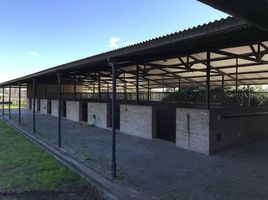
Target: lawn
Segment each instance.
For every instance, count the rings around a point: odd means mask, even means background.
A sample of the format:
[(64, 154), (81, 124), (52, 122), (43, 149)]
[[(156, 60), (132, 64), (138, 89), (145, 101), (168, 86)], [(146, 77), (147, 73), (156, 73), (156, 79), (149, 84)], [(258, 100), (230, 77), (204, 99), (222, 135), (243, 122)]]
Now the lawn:
[[(11, 109), (18, 109), (19, 107), (19, 105), (17, 104), (12, 104), (10, 105)], [(4, 108), (7, 109), (9, 108), (9, 105), (5, 104), (7, 105), (4, 105)], [(26, 108), (26, 106), (27, 105), (23, 104), (22, 103), (21, 108)], [(2, 109), (2, 105), (0, 105), (1, 110)]]
[(0, 199), (7, 199), (5, 200), (14, 199), (47, 199), (51, 200), (62, 199), (91, 199), (89, 200), (100, 199), (96, 191), (85, 181), (54, 158), (39, 147), (28, 140), (22, 135), (17, 132), (0, 120)]

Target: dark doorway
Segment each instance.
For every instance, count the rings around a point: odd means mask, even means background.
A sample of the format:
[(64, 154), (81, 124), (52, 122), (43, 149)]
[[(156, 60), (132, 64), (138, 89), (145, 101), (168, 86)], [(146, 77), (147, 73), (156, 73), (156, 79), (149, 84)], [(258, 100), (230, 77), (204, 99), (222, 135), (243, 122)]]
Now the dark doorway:
[(47, 110), (48, 114), (51, 114), (51, 100), (47, 100)]
[(164, 106), (158, 106), (156, 109), (156, 136), (157, 138), (173, 142), (177, 141), (176, 140), (176, 108), (172, 106), (166, 106), (162, 105)]
[(81, 121), (86, 122), (88, 121), (88, 102), (81, 102), (81, 110), (82, 116), (81, 117)]
[(62, 117), (66, 117), (66, 101), (63, 101), (62, 104)]
[(37, 99), (37, 112), (40, 112), (41, 108), (41, 103), (40, 99)]
[(32, 110), (33, 105), (32, 100), (32, 98), (29, 98), (29, 110)]
[[(107, 126), (108, 128), (112, 128), (112, 104), (108, 103), (110, 104), (107, 104)], [(118, 104), (116, 104), (116, 129), (120, 130), (120, 105)]]

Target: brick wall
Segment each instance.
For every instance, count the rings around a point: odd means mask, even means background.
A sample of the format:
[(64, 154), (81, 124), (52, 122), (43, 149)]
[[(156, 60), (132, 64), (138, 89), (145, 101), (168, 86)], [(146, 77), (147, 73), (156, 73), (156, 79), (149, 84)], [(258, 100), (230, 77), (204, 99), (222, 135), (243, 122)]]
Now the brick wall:
[(80, 120), (80, 102), (78, 101), (67, 101), (66, 104), (66, 118), (73, 121), (79, 122)]
[(88, 123), (97, 127), (103, 128), (107, 128), (107, 103), (97, 103), (89, 102), (88, 105)]
[(41, 99), (40, 102), (40, 113), (44, 114), (48, 114), (48, 100), (46, 99)]
[(152, 139), (153, 137), (153, 107), (151, 106), (131, 105), (120, 104), (120, 131), (127, 134), (134, 136), (143, 138), (148, 139)]
[(176, 146), (179, 147), (197, 152), (203, 153), (205, 154), (209, 154), (209, 123), (210, 115), (209, 110), (194, 109), (178, 108), (176, 110)]

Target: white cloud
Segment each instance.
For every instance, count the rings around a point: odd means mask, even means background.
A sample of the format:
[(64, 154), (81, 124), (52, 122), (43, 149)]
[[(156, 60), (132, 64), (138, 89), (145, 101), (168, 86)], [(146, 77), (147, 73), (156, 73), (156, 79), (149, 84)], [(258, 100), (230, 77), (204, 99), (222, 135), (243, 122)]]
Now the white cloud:
[(33, 56), (38, 56), (40, 54), (38, 52), (34, 51), (31, 51), (27, 52), (28, 55)]
[(109, 47), (113, 49), (118, 48), (119, 47), (119, 43), (121, 39), (118, 37), (111, 37), (110, 41), (109, 42)]

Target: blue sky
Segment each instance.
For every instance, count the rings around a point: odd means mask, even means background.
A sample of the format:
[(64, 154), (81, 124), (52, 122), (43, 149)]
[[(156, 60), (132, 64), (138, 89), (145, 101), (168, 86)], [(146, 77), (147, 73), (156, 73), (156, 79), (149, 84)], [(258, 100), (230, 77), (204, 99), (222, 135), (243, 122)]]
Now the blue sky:
[(225, 17), (228, 16), (195, 0), (90, 0), (0, 0), (0, 23), (1, 27), (0, 36), (0, 82), (26, 75), (44, 69), (86, 57), (116, 48), (166, 34)]

